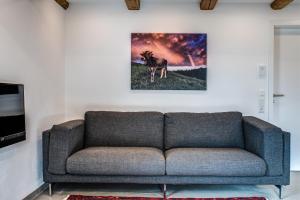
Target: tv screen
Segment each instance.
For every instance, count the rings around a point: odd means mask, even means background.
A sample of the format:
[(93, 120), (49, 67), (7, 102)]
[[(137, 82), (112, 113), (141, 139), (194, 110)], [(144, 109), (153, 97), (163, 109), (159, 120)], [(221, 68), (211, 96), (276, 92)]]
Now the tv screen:
[(24, 94), (24, 86), (20, 84), (16, 84), (0, 83), (0, 148), (6, 146), (22, 141), (26, 139), (25, 122)]

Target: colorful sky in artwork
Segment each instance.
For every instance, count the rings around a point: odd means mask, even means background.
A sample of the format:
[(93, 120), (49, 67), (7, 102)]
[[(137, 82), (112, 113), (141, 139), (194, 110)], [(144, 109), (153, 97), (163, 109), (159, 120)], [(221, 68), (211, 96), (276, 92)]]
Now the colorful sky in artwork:
[(132, 58), (132, 62), (140, 62), (141, 58), (140, 54), (144, 51), (152, 51), (155, 57), (160, 58), (164, 58), (168, 60), (169, 66), (189, 66), (193, 67), (200, 66), (207, 66), (207, 34), (180, 34), (176, 33), (172, 34), (162, 33), (133, 33), (131, 38), (132, 42), (131, 53)]

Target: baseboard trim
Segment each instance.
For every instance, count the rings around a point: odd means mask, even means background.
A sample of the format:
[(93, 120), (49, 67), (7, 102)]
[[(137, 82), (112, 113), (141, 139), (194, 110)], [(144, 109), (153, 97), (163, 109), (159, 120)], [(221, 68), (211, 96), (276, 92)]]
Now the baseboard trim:
[(35, 199), (40, 195), (46, 190), (48, 189), (48, 185), (49, 184), (45, 183), (43, 184), (34, 191), (25, 197), (23, 200), (33, 200)]

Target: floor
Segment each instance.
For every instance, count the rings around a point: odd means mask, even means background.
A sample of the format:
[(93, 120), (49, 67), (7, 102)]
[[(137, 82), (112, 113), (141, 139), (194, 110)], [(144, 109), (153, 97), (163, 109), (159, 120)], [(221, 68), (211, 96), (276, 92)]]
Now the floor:
[[(65, 184), (61, 185), (55, 185), (52, 197), (48, 196), (48, 191), (46, 191), (37, 198), (37, 200), (65, 200), (69, 194), (75, 194), (104, 196), (127, 196), (150, 197), (162, 197), (162, 194), (158, 185), (140, 185), (120, 184), (116, 185), (110, 184), (103, 184), (99, 185), (91, 184), (75, 184)], [(197, 185), (175, 186), (170, 185), (168, 188), (168, 197), (204, 197), (248, 197), (252, 196), (261, 197), (265, 197), (269, 200), (278, 200), (278, 189), (273, 186), (259, 186), (237, 185)], [(291, 185), (283, 188), (283, 200), (300, 200), (300, 172), (291, 172)]]

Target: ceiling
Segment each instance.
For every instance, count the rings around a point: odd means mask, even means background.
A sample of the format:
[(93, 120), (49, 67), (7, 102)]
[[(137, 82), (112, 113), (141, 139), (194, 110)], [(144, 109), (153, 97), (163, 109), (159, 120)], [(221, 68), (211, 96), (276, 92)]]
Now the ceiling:
[[(218, 3), (269, 3), (273, 2), (273, 0), (219, 0)], [(67, 0), (71, 3), (80, 2), (89, 2), (104, 1), (108, 1), (106, 0)], [(174, 2), (186, 2), (188, 1), (192, 3), (192, 2), (196, 2), (198, 3), (201, 1), (199, 0), (171, 0)], [(140, 1), (155, 2), (159, 2), (163, 0), (142, 0)], [(294, 0), (293, 4), (296, 3), (300, 3), (300, 0)], [(114, 1), (118, 2), (119, 1), (124, 1), (122, 0), (108, 0), (110, 1)]]
[[(219, 0), (219, 3), (271, 3), (275, 0)], [(294, 3), (300, 3), (300, 0), (294, 0), (293, 4)]]

